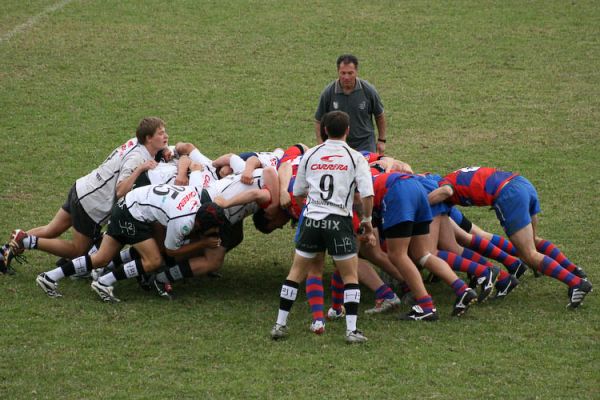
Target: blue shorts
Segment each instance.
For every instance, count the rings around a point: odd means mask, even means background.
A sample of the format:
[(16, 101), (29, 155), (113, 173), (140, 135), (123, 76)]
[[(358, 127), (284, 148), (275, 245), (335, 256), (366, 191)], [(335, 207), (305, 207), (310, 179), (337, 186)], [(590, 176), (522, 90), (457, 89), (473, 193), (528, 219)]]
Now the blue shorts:
[(382, 216), (382, 226), (384, 231), (400, 223), (409, 221), (417, 223), (422, 222), (431, 222), (433, 218), (426, 191), (422, 185), (415, 179), (399, 179), (390, 186), (382, 201), (381, 218)]
[[(448, 215), (452, 206), (445, 202), (441, 202), (434, 205), (430, 205), (432, 216), (434, 218), (440, 215)], [(427, 194), (439, 188), (437, 181), (430, 179), (418, 179), (418, 181), (425, 189)]]
[(493, 207), (499, 220), (507, 235), (510, 236), (522, 229), (532, 222), (531, 217), (537, 214), (541, 211), (537, 193), (533, 185), (525, 178), (521, 176), (516, 176), (505, 185), (501, 190), (494, 203)]

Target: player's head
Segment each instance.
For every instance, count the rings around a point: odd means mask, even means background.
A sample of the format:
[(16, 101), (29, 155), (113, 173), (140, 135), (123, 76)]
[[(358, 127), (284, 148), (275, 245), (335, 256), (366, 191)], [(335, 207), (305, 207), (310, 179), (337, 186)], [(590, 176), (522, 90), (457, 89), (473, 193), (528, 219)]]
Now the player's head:
[(201, 206), (196, 213), (195, 224), (195, 230), (201, 233), (203, 233), (215, 228), (220, 228), (224, 224), (225, 220), (225, 215), (223, 209), (214, 202), (209, 202), (201, 205)]
[(253, 222), (256, 229), (262, 233), (268, 234), (277, 229), (282, 227), (290, 220), (290, 216), (286, 213), (279, 209), (274, 215), (267, 214), (264, 209), (260, 209), (253, 214)]
[(155, 117), (147, 117), (141, 120), (136, 131), (136, 136), (139, 143), (147, 146), (156, 151), (160, 150), (168, 145), (168, 135), (165, 128), (165, 124), (162, 119)]
[(343, 139), (345, 135), (349, 132), (349, 124), (350, 120), (348, 114), (342, 111), (331, 111), (323, 116), (322, 123), (326, 132), (327, 136), (331, 139)]

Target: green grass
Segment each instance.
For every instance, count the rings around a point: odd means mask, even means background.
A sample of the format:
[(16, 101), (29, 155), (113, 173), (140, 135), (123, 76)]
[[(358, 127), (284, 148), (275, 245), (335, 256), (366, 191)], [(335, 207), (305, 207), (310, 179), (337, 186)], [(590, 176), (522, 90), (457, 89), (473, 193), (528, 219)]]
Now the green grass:
[[(220, 1), (80, 1), (73, 1), (0, 44), (0, 172), (0, 230), (6, 238), (14, 227), (29, 228), (47, 223), (62, 204), (73, 181), (99, 164), (112, 149), (132, 135), (141, 117), (155, 114), (166, 120), (172, 141), (191, 141), (210, 157), (231, 151), (266, 150), (299, 142), (314, 143), (313, 118), (319, 93), (335, 76), (335, 57), (344, 52), (354, 52), (361, 60), (359, 75), (376, 85), (384, 101), (389, 128), (388, 153), (409, 162), (415, 170), (443, 173), (472, 164), (494, 166), (520, 172), (536, 185), (542, 204), (540, 235), (552, 240), (589, 273), (592, 282), (599, 282), (600, 207), (598, 202), (600, 118), (600, 9), (595, 1), (453, 1), (364, 2)], [(592, 293), (575, 313), (565, 310), (566, 287), (551, 279), (527, 277), (515, 292), (502, 303), (476, 306), (461, 321), (449, 318), (453, 296), (443, 284), (430, 287), (443, 318), (436, 324), (402, 324), (389, 315), (358, 320), (370, 340), (366, 346), (348, 347), (342, 342), (344, 324), (330, 323), (323, 338), (308, 332), (310, 314), (302, 294), (290, 317), (291, 338), (273, 344), (267, 335), (277, 313), (279, 287), (289, 267), (293, 232), (288, 228), (265, 237), (247, 226), (245, 242), (228, 256), (220, 280), (200, 279), (175, 286), (179, 300), (168, 304), (127, 282), (116, 288), (124, 303), (110, 306), (100, 303), (85, 283), (66, 280), (61, 285), (65, 298), (48, 300), (34, 285), (35, 275), (53, 266), (54, 257), (30, 251), (28, 264), (19, 266), (16, 276), (0, 276), (0, 398), (346, 398), (599, 398), (600, 323), (598, 294)], [(8, 1), (0, 5), (0, 37), (59, 1)], [(486, 230), (501, 232), (492, 212), (474, 208), (465, 213)], [(362, 309), (372, 305), (373, 294), (364, 288)]]

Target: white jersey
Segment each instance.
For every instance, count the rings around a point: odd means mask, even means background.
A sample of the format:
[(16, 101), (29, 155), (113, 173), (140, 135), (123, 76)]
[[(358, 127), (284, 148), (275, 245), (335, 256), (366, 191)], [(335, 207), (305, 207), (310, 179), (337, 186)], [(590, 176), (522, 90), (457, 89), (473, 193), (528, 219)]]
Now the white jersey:
[[(208, 187), (206, 189), (212, 199), (221, 196), (226, 199), (232, 198), (236, 195), (252, 189), (263, 189), (263, 169), (260, 168), (253, 171), (253, 182), (250, 186), (245, 184), (240, 181), (241, 175), (237, 174), (227, 176), (215, 182)], [(234, 224), (242, 220), (247, 216), (255, 213), (260, 207), (255, 201), (247, 204), (225, 208), (224, 213), (228, 221), (232, 224)]]
[(182, 246), (186, 238), (193, 230), (197, 211), (201, 205), (200, 196), (195, 187), (187, 186), (162, 185), (150, 185), (134, 189), (125, 196), (125, 202), (129, 211), (134, 218), (145, 223), (152, 223), (157, 222), (166, 227), (166, 236), (164, 244), (167, 249), (176, 250)]
[(159, 162), (156, 167), (147, 171), (148, 179), (152, 185), (165, 184), (174, 184), (177, 175), (178, 169), (178, 162), (173, 158), (170, 162)]
[(373, 185), (368, 163), (362, 155), (348, 146), (345, 141), (329, 139), (322, 144), (308, 150), (303, 156), (299, 166), (293, 189), (294, 196), (307, 196), (305, 215), (312, 219), (320, 220), (331, 214), (346, 216), (352, 216), (353, 199), (356, 188), (363, 198), (373, 195)]
[(76, 182), (76, 192), (82, 206), (91, 219), (100, 224), (105, 224), (109, 217), (112, 207), (116, 200), (116, 188), (117, 184), (130, 176), (136, 168), (148, 160), (152, 160), (153, 158), (144, 145), (139, 144), (135, 137), (117, 148), (110, 154), (102, 164), (86, 176), (79, 178)]
[(259, 152), (255, 153), (257, 157), (261, 163), (261, 168), (273, 167), (277, 167), (279, 160), (283, 157), (284, 153), (283, 149), (278, 148), (271, 152)]
[(198, 187), (207, 188), (211, 184), (219, 179), (218, 173), (216, 168), (212, 165), (213, 161), (209, 158), (203, 154), (197, 149), (194, 149), (189, 156), (191, 160), (195, 162), (203, 165), (203, 170), (201, 171), (201, 175), (200, 179), (201, 185)]

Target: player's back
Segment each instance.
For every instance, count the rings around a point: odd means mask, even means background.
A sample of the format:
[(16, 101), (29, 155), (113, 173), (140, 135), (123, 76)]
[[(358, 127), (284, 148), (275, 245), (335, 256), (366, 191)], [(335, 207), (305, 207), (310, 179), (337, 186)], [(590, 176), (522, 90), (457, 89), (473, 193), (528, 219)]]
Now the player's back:
[(150, 185), (138, 188), (133, 190), (126, 195), (125, 200), (128, 209), (132, 216), (138, 220), (150, 223), (157, 222), (166, 227), (169, 221), (195, 215), (201, 204), (199, 195), (195, 187), (189, 186), (179, 186), (164, 184), (158, 185)]
[(326, 142), (307, 151), (300, 165), (294, 187), (294, 194), (303, 194), (302, 187), (307, 188), (307, 217), (319, 219), (329, 214), (348, 216), (352, 214), (353, 197), (358, 185), (360, 191), (369, 191), (369, 186), (372, 195), (372, 185), (366, 161), (362, 155), (348, 146), (345, 142), (337, 140), (327, 140)]

